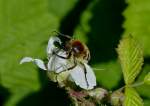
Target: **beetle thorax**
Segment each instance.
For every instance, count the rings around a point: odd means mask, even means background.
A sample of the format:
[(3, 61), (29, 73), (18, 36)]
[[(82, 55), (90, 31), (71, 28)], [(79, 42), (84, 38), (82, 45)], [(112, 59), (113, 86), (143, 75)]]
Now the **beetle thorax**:
[(82, 43), (78, 40), (72, 40), (71, 42), (72, 52), (75, 57), (86, 60), (89, 60), (89, 54), (90, 56), (88, 48)]

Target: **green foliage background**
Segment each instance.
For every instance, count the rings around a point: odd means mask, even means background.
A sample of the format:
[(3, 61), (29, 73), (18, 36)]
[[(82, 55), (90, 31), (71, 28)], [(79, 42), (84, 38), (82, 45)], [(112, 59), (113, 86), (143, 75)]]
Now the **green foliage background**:
[[(124, 85), (123, 75), (122, 74), (120, 65), (117, 58), (117, 54), (115, 49), (120, 40), (122, 36), (126, 36), (132, 34), (143, 46), (145, 63), (141, 74), (137, 79), (137, 81), (143, 80), (143, 77), (149, 72), (150, 68), (150, 47), (149, 49), (150, 41), (150, 0), (142, 0), (102, 0), (0, 0), (0, 105), (11, 106), (34, 106), (64, 105), (69, 105), (69, 101), (64, 91), (60, 89), (54, 84), (49, 81), (48, 80), (45, 72), (38, 69), (32, 64), (25, 64), (20, 66), (19, 63), (20, 59), (25, 56), (30, 56), (39, 58), (46, 59), (46, 53), (45, 51), (47, 43), (52, 31), (57, 30), (65, 34), (74, 35), (75, 38), (79, 39), (87, 44), (91, 52), (91, 59), (90, 64), (94, 67), (103, 69), (105, 70), (95, 70), (98, 84), (110, 90), (114, 90)], [(149, 93), (150, 86), (143, 86), (136, 88), (144, 100), (145, 106), (150, 106), (150, 91)]]

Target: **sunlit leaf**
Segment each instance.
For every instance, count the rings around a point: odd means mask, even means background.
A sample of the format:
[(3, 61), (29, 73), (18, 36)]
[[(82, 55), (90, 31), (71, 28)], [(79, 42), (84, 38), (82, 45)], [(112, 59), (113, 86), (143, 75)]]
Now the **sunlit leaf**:
[(135, 89), (128, 87), (126, 87), (125, 90), (125, 97), (124, 106), (144, 106), (143, 101), (136, 91)]
[(126, 84), (130, 84), (134, 82), (135, 79), (141, 70), (141, 69), (143, 62), (143, 55), (142, 50), (139, 43), (131, 36), (127, 36), (129, 37), (126, 37), (121, 40), (119, 45), (117, 49), (119, 55), (120, 63), (122, 68), (125, 81)]
[(144, 83), (150, 85), (150, 72), (145, 76), (144, 81)]
[(6, 106), (15, 106), (18, 101), (25, 96), (30, 92), (33, 92), (39, 90), (41, 85), (39, 78), (39, 70), (33, 65), (29, 63), (28, 64), (20, 65), (19, 63), (22, 57), (26, 56), (30, 56), (34, 58), (42, 58), (40, 59), (46, 58), (46, 49), (47, 43), (52, 31), (55, 30), (59, 27), (60, 20), (72, 9), (76, 2), (76, 0), (61, 0), (61, 4), (59, 0), (0, 0), (0, 58), (0, 68), (1, 66), (0, 73), (0, 84), (1, 84), (10, 91), (11, 95), (9, 99), (6, 103)]
[(130, 33), (131, 34), (136, 38), (139, 39), (143, 46), (144, 50), (144, 55), (149, 56), (150, 56), (150, 48), (149, 50), (150, 41), (149, 43), (150, 39), (149, 35), (150, 33), (150, 16), (149, 11), (150, 13), (150, 8), (149, 3), (150, 5), (150, 0), (143, 0), (145, 1), (139, 0), (126, 0), (126, 2), (128, 5), (125, 10), (123, 14), (124, 14), (125, 20), (124, 25), (123, 25), (125, 29), (125, 31), (123, 35), (126, 36)]

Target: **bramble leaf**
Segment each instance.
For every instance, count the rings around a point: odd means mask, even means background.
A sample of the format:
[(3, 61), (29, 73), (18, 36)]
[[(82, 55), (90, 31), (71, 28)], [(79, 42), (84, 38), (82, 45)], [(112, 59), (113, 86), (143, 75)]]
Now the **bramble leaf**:
[(137, 76), (141, 70), (141, 69), (143, 62), (143, 55), (141, 47), (139, 43), (131, 36), (127, 37), (125, 37), (121, 40), (119, 45), (117, 49), (117, 51), (119, 55), (120, 63), (123, 71), (124, 79), (126, 84), (132, 84)]
[(149, 11), (150, 13), (150, 8), (149, 3), (150, 5), (150, 0), (144, 0), (144, 2), (141, 0), (127, 0), (126, 2), (128, 5), (123, 14), (125, 18), (125, 21), (123, 26), (124, 26), (125, 31), (123, 35), (126, 36), (130, 33), (133, 34), (134, 37), (138, 39), (139, 39), (143, 46), (143, 51), (145, 52), (143, 52), (145, 56), (150, 56), (150, 48), (149, 50), (150, 41), (149, 43), (150, 39), (149, 35), (150, 33), (150, 27), (149, 29), (150, 23), (150, 16)]
[(150, 72), (145, 76), (144, 81), (144, 83), (150, 85)]
[(143, 106), (143, 101), (136, 91), (136, 90), (130, 87), (126, 87), (125, 90), (125, 97), (124, 106)]

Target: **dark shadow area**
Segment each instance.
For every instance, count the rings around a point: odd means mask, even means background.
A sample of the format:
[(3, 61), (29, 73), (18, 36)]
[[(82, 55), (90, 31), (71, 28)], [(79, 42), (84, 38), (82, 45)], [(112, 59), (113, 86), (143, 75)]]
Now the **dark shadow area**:
[(45, 72), (41, 70), (38, 70), (39, 72), (40, 79), (42, 87), (40, 91), (36, 92), (30, 94), (19, 102), (17, 105), (18, 106), (69, 106), (70, 102), (70, 101), (67, 94), (66, 95), (66, 91), (57, 87), (57, 84), (50, 81), (49, 82), (47, 76)]
[(105, 62), (109, 60), (115, 59), (117, 55), (115, 49), (116, 48), (118, 44), (122, 34), (124, 30), (122, 27), (123, 21), (124, 23), (124, 18), (122, 14), (127, 5), (125, 2), (125, 0), (99, 0), (94, 6), (92, 10), (92, 18), (89, 23), (89, 24), (91, 28), (91, 32), (87, 35), (89, 40), (88, 41), (88, 47), (90, 48), (91, 54), (92, 59), (91, 60), (92, 63), (96, 63)]
[(8, 99), (10, 95), (10, 93), (7, 89), (0, 85), (0, 106), (4, 106), (3, 105)]
[(72, 36), (73, 36), (73, 33), (76, 27), (80, 22), (80, 18), (82, 14), (87, 7), (88, 5), (91, 1), (92, 0), (78, 0), (78, 1), (74, 7), (62, 20), (60, 24), (59, 31), (64, 34), (66, 34)]
[(150, 64), (150, 57), (145, 57), (144, 60), (144, 65), (149, 64)]
[(144, 100), (150, 100), (150, 98), (149, 98), (145, 96), (141, 96), (140, 94), (140, 97)]

